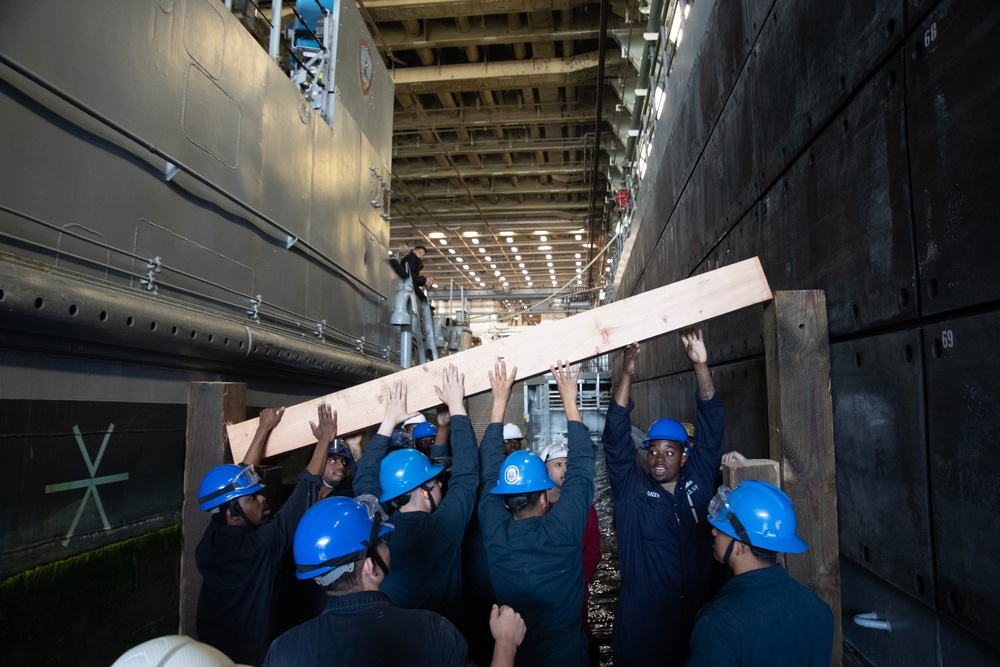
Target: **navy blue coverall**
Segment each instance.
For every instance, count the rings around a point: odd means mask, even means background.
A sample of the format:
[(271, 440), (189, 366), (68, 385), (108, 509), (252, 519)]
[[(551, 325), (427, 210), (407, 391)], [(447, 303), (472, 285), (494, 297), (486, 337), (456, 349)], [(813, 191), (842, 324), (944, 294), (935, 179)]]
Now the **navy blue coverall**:
[(735, 576), (726, 583), (717, 595), (699, 614), (691, 641), (691, 657), (689, 665), (693, 667), (731, 666), (792, 667), (825, 667), (830, 664), (834, 629), (833, 617), (829, 606), (814, 593), (790, 577), (780, 564)]
[[(462, 544), (464, 533), (474, 511), (479, 468), (479, 462), (475, 438), (469, 418), (461, 414), (451, 418), (453, 456), (448, 491), (435, 512), (395, 512), (390, 519), (396, 529), (385, 537), (391, 553), (390, 572), (380, 587), (397, 606), (408, 609), (427, 609), (443, 615), (459, 628), (462, 622)], [(354, 486), (358, 494), (382, 495), (378, 475), (390, 438), (376, 434), (371, 440), (365, 454), (359, 461), (359, 474)]]
[(603, 436), (608, 475), (613, 496), (621, 576), (621, 590), (615, 612), (612, 642), (615, 665), (634, 667), (650, 665), (684, 665), (687, 655), (689, 638), (697, 611), (711, 596), (711, 576), (713, 564), (711, 527), (707, 520), (707, 506), (714, 494), (714, 483), (722, 457), (724, 409), (717, 394), (707, 401), (697, 398), (697, 420), (694, 448), (679, 474), (674, 494), (669, 493), (649, 476), (636, 460), (636, 449), (632, 439), (630, 414), (635, 404), (630, 400), (627, 408), (610, 401)]
[(290, 630), (275, 640), (267, 654), (263, 667), (325, 667), (341, 665), (345, 667), (408, 667), (412, 666), (461, 667), (467, 666), (467, 644), (455, 626), (439, 615), (430, 611), (402, 609), (393, 605), (388, 596), (378, 591), (362, 591), (345, 595), (331, 596), (324, 611), (320, 616)]
[(279, 562), (292, 543), (296, 527), (321, 482), (321, 477), (302, 471), (292, 494), (268, 522), (255, 528), (226, 525), (224, 510), (214, 515), (196, 550), (196, 564), (203, 578), (198, 604), (197, 629), (200, 640), (217, 648), (238, 664), (260, 665), (272, 637), (271, 601)]
[(499, 604), (508, 605), (520, 613), (528, 629), (525, 639), (517, 651), (516, 665), (588, 666), (587, 643), (580, 617), (584, 591), (582, 548), (583, 534), (593, 496), (596, 449), (585, 426), (579, 421), (569, 421), (569, 451), (564, 483), (559, 500), (546, 515), (515, 520), (503, 503), (502, 496), (490, 494), (488, 490), (496, 485), (503, 460), (502, 423), (488, 424), (480, 446), (481, 476), (479, 514), (492, 584)]

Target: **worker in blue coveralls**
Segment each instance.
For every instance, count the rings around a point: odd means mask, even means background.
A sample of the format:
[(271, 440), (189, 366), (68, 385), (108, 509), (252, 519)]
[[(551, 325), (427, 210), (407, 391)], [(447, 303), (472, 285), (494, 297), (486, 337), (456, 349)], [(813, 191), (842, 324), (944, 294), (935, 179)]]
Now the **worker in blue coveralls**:
[[(288, 631), (275, 640), (267, 653), (264, 667), (326, 667), (332, 665), (356, 667), (468, 667), (466, 641), (454, 625), (433, 611), (398, 608), (380, 588), (395, 564), (385, 539), (392, 534), (393, 525), (382, 523), (380, 512), (370, 513), (370, 507), (356, 499), (334, 497), (319, 502), (305, 513), (295, 534), (294, 551), (297, 578), (314, 580), (327, 595), (327, 604), (320, 615)], [(490, 616), (490, 627), (496, 641), (492, 661), (493, 667), (513, 667), (515, 653), (524, 636), (524, 622), (513, 609), (493, 606)]]
[(200, 640), (217, 648), (239, 664), (260, 665), (273, 637), (272, 598), (279, 562), (291, 545), (297, 524), (321, 484), (321, 475), (327, 460), (329, 445), (336, 437), (336, 414), (325, 402), (319, 405), (319, 425), (310, 422), (317, 445), (291, 496), (273, 516), (262, 491), (264, 487), (255, 469), (261, 460), (266, 442), (281, 419), (285, 408), (262, 410), (252, 443), (240, 465), (220, 465), (207, 472), (199, 487), (200, 510), (213, 512), (208, 528), (196, 549), (196, 564), (203, 578), (198, 603), (196, 627)]
[(435, 387), (439, 398), (449, 407), (452, 429), (451, 438), (454, 454), (448, 493), (443, 494), (440, 477), (445, 468), (431, 463), (427, 456), (414, 448), (403, 448), (385, 455), (394, 426), (411, 414), (406, 409), (406, 385), (397, 381), (389, 391), (384, 420), (359, 463), (359, 472), (355, 487), (359, 497), (372, 496), (393, 509), (394, 531), (389, 539), (395, 565), (380, 587), (397, 606), (409, 609), (427, 609), (440, 614), (462, 628), (462, 539), (474, 509), (479, 470), (478, 454), (474, 433), (464, 407), (464, 377), (453, 364), (442, 371), (442, 386)]
[(834, 630), (833, 616), (828, 605), (812, 591), (790, 577), (777, 560), (778, 553), (803, 553), (808, 546), (796, 533), (797, 521), (791, 501), (779, 488), (765, 482), (746, 480), (731, 491), (725, 486), (720, 487), (709, 508), (716, 560), (731, 569), (734, 575), (698, 616), (691, 640), (690, 667), (757, 665), (772, 667), (825, 667), (830, 664)]
[(624, 348), (621, 376), (608, 409), (603, 437), (609, 480), (613, 496), (622, 585), (614, 617), (612, 641), (614, 664), (626, 667), (684, 665), (697, 609), (711, 598), (712, 538), (706, 516), (722, 454), (724, 412), (707, 365), (708, 355), (701, 330), (681, 332), (680, 339), (693, 366), (696, 380), (697, 422), (693, 449), (684, 461), (689, 438), (682, 424), (672, 419), (660, 419), (651, 426), (643, 443), (648, 471), (638, 463), (632, 437), (630, 386), (641, 348), (636, 342)]
[(581, 615), (584, 587), (581, 543), (593, 495), (596, 450), (577, 407), (577, 382), (580, 370), (573, 374), (568, 362), (550, 367), (565, 408), (568, 425), (568, 460), (560, 498), (550, 511), (546, 491), (554, 486), (540, 457), (526, 451), (515, 451), (503, 459), (503, 418), (516, 374), (516, 366), (508, 376), (505, 364), (501, 361), (489, 375), (493, 394), (492, 416), (480, 446), (481, 474), (479, 513), (490, 576), (498, 603), (519, 609), (529, 630), (516, 658), (519, 665), (588, 666), (587, 640), (582, 627)]

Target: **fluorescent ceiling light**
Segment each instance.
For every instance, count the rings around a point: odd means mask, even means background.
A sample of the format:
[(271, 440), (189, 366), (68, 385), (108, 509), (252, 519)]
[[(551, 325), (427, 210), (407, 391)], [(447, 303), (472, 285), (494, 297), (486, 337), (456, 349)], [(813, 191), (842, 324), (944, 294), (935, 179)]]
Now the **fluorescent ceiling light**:
[(538, 249), (544, 251), (553, 249), (552, 248), (552, 247), (548, 245), (541, 245), (543, 246), (539, 246)]
[(445, 234), (442, 232), (432, 232), (428, 234), (429, 238), (436, 239), (444, 238)]
[(463, 236), (468, 237), (474, 237), (478, 236), (478, 232), (474, 231), (465, 231), (467, 232), (463, 232)]

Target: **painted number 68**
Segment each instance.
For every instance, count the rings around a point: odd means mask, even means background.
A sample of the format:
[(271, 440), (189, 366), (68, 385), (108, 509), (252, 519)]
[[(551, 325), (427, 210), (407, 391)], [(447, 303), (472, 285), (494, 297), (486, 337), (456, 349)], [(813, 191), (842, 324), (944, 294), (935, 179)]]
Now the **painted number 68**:
[(923, 41), (924, 47), (928, 47), (937, 38), (937, 34), (936, 21), (930, 25), (930, 27), (925, 31)]

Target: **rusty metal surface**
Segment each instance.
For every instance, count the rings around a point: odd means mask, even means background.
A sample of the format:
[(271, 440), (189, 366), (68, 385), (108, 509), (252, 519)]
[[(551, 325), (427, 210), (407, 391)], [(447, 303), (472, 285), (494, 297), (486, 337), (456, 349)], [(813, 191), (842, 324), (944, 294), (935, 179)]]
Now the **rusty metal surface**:
[(797, 150), (818, 132), (821, 125), (866, 77), (872, 65), (898, 46), (902, 39), (902, 5), (892, 0), (855, 0), (833, 4), (797, 0), (775, 4), (761, 30), (753, 60), (755, 117), (758, 121), (757, 146), (761, 187), (766, 187), (795, 157)]
[[(837, 472), (838, 511), (841, 554), (933, 609), (935, 594), (931, 534), (923, 385), (923, 356), (919, 331), (911, 330), (832, 344), (830, 350), (833, 415)], [(885, 534), (890, 525), (893, 538), (886, 541)]]
[(19, 472), (3, 487), (3, 524), (0, 528), (0, 546), (5, 575), (24, 567), (19, 552), (38, 557), (31, 550), (46, 543), (47, 559), (56, 560), (90, 549), (113, 535), (122, 540), (121, 530), (133, 525), (146, 524), (143, 530), (148, 532), (159, 517), (166, 517), (168, 524), (178, 520), (181, 506), (185, 440), (186, 405), (88, 401), (0, 400), (0, 451), (10, 468)]
[(988, 574), (1000, 568), (1000, 553), (994, 548), (996, 536), (1000, 530), (1000, 462), (996, 452), (1000, 449), (1000, 375), (996, 372), (997, 342), (1000, 338), (1000, 314), (995, 312), (946, 321), (925, 327), (923, 332), (927, 372), (927, 413), (929, 442), (931, 499), (936, 557), (938, 611), (1000, 649), (1000, 579)]
[(917, 312), (915, 278), (906, 173), (901, 53), (886, 64), (869, 82), (762, 199), (762, 242), (765, 268), (774, 289), (824, 288), (827, 295), (829, 328), (832, 337), (874, 326), (914, 318)]
[(995, 300), (1000, 292), (1000, 273), (996, 269), (996, 250), (1000, 245), (1000, 228), (996, 223), (996, 185), (1000, 178), (1000, 138), (992, 111), (1000, 104), (1000, 78), (983, 74), (1000, 68), (1000, 52), (996, 47), (996, 36), (1000, 28), (1000, 11), (985, 11), (982, 4), (965, 2), (941, 2), (907, 40), (907, 124), (913, 187), (913, 201), (923, 314), (938, 314), (956, 308)]

